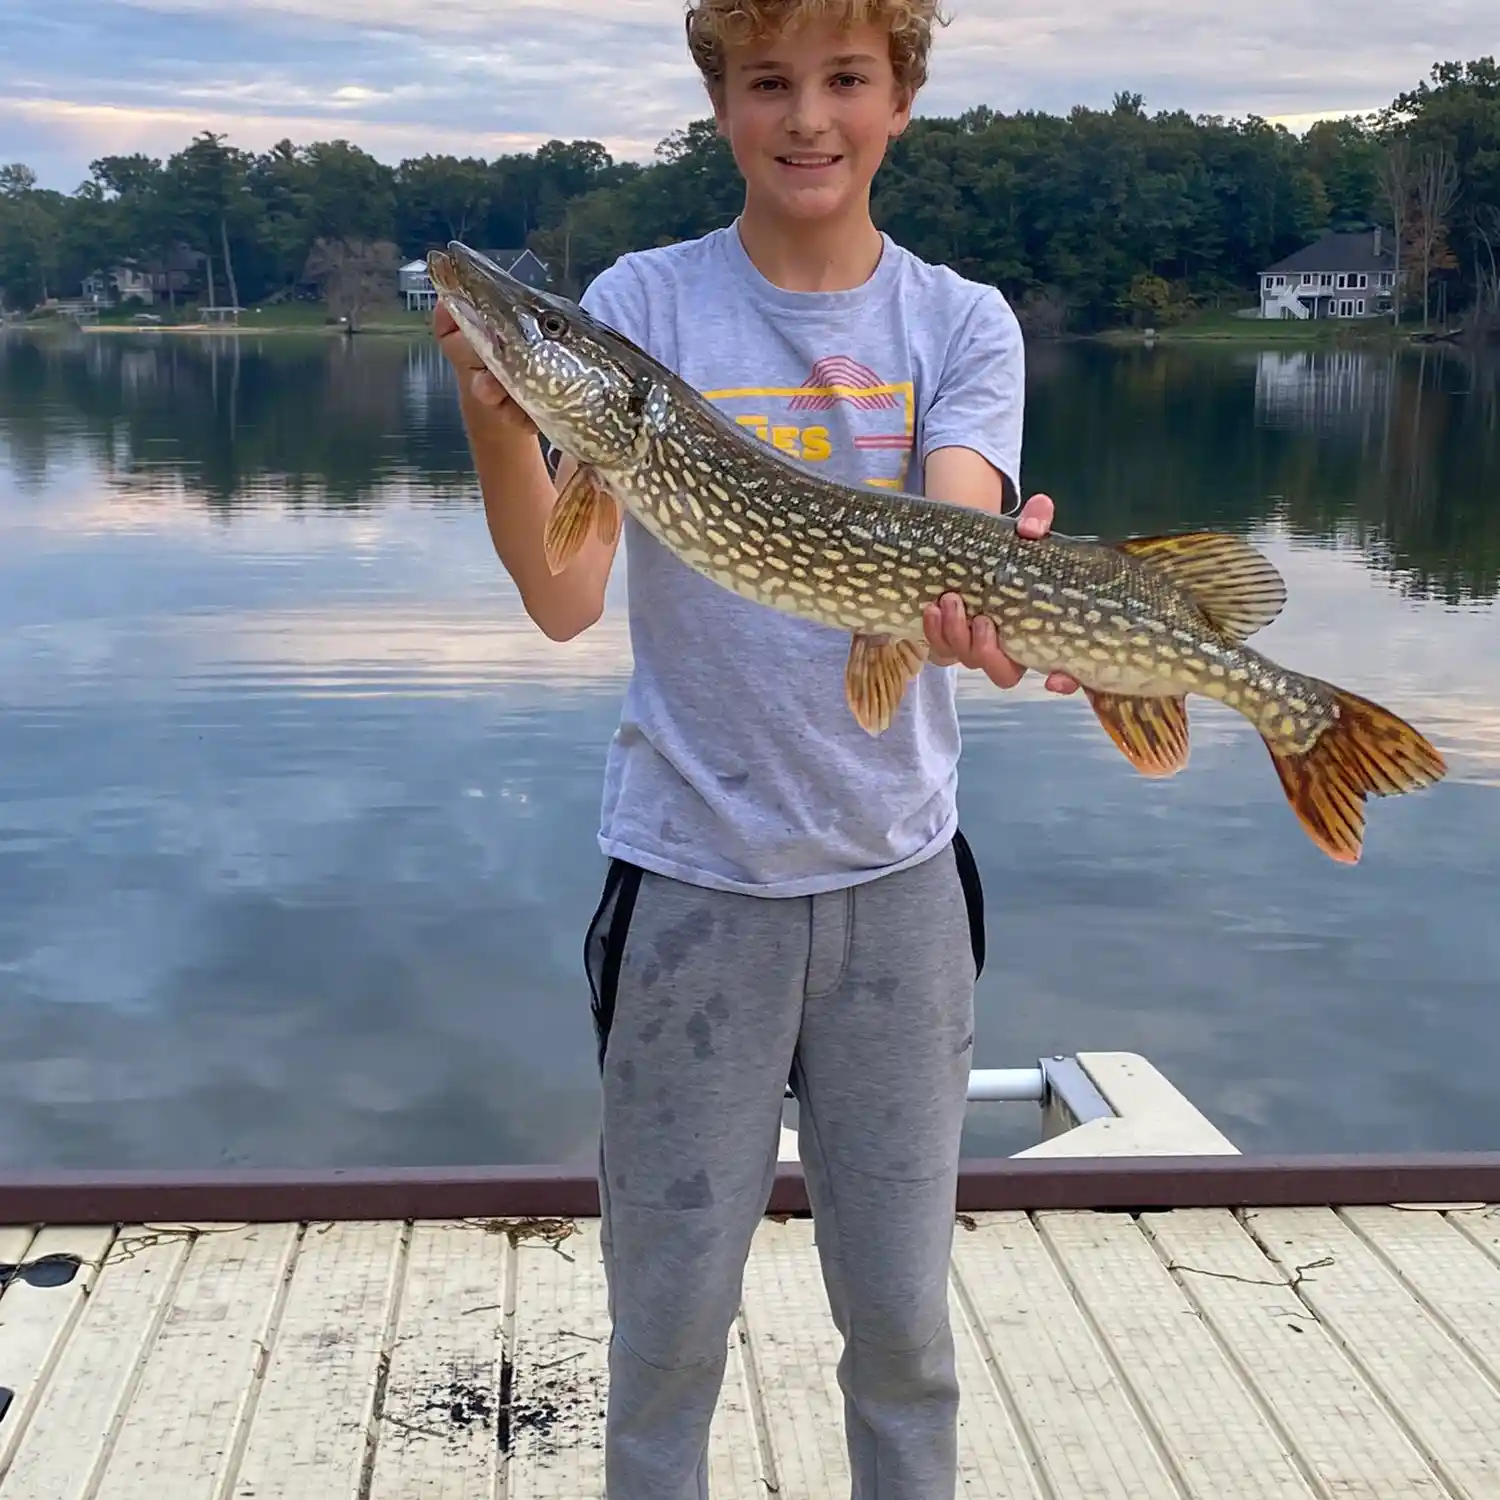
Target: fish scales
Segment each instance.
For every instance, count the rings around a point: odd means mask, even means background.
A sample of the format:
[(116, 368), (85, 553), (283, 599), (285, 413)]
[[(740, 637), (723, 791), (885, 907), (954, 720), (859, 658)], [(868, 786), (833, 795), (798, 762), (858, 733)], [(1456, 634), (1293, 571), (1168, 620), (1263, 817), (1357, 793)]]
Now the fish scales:
[(1313, 676), (1284, 668), (1245, 642), (1277, 617), (1286, 600), (1285, 584), (1271, 562), (1238, 536), (1198, 532), (1099, 541), (1058, 535), (1023, 540), (1012, 519), (915, 495), (829, 481), (744, 432), (665, 366), (564, 299), (528, 287), (455, 241), (428, 259), (434, 284), (473, 348), (543, 434), (577, 465), (547, 524), (544, 546), (554, 572), (566, 567), (594, 532), (607, 544), (616, 539), (621, 506), (685, 564), (740, 596), (850, 634), (844, 694), (858, 722), (871, 734), (883, 733), (901, 707), (907, 685), (929, 660), (922, 612), (945, 593), (957, 594), (971, 617), (988, 616), (1012, 658), (1039, 671), (1063, 671), (1077, 679), (1102, 727), (1138, 772), (1170, 776), (1185, 767), (1190, 749), (1185, 699), (1192, 693), (1218, 701), (1247, 718), (1265, 743), (1290, 806), (1313, 843), (1336, 861), (1354, 863), (1363, 851), (1365, 797), (1410, 792), (1446, 775), (1443, 757), (1417, 730), (1382, 706)]

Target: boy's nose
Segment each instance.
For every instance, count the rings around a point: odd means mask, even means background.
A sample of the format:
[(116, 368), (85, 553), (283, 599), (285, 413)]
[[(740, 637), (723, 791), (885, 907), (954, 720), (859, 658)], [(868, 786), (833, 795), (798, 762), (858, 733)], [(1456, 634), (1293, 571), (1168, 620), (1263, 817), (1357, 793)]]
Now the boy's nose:
[(823, 133), (829, 128), (829, 117), (826, 103), (816, 85), (795, 91), (793, 95), (787, 122), (788, 129), (794, 134), (805, 137), (813, 137)]

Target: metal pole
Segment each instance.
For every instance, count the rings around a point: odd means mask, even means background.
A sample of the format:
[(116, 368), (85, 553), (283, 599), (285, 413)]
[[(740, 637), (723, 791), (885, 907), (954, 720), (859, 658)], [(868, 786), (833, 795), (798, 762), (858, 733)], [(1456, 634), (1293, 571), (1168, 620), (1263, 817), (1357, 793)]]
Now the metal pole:
[[(1042, 1103), (1046, 1097), (1048, 1088), (1046, 1074), (1042, 1067), (971, 1070), (967, 1094), (968, 1101), (997, 1102), (1029, 1102)], [(789, 1086), (785, 1097), (794, 1097)]]
[(1040, 1103), (1046, 1095), (1046, 1080), (1042, 1067), (1033, 1068), (979, 1069), (971, 1070), (967, 1096), (970, 1101), (1028, 1101)]

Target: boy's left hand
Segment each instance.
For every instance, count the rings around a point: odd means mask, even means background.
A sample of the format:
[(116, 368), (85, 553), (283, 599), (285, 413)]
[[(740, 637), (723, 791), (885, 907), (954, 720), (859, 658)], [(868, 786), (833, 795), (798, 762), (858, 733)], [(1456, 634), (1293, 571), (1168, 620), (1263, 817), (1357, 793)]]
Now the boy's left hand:
[[(960, 596), (950, 592), (924, 610), (924, 627), (930, 649), (930, 660), (937, 666), (959, 665), (983, 671), (997, 687), (1008, 689), (1017, 685), (1028, 670), (1003, 651), (991, 621), (983, 615), (970, 622)], [(1049, 532), (1055, 510), (1051, 498), (1038, 493), (1029, 499), (1017, 517), (1017, 533), (1028, 539), (1038, 539)], [(1066, 673), (1052, 672), (1045, 679), (1045, 687), (1054, 693), (1069, 694), (1078, 691), (1079, 683)]]

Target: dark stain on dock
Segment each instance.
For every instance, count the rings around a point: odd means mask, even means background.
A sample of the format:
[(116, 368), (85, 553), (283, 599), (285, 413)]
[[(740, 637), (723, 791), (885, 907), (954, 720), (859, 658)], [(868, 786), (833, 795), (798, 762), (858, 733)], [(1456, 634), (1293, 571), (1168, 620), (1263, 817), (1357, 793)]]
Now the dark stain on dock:
[(451, 1428), (466, 1431), (477, 1427), (483, 1430), (488, 1429), (496, 1416), (497, 1406), (493, 1389), (468, 1381), (455, 1379), (433, 1391), (424, 1405), (430, 1421), (434, 1417)]
[(530, 1435), (532, 1450), (542, 1456), (551, 1456), (586, 1445), (598, 1448), (602, 1443), (604, 1400), (600, 1379), (591, 1372), (580, 1375), (561, 1368), (526, 1382), (524, 1394), (517, 1398), (515, 1365), (507, 1358), (502, 1363), (500, 1400), (497, 1424), (497, 1447), (508, 1455), (522, 1432)]

